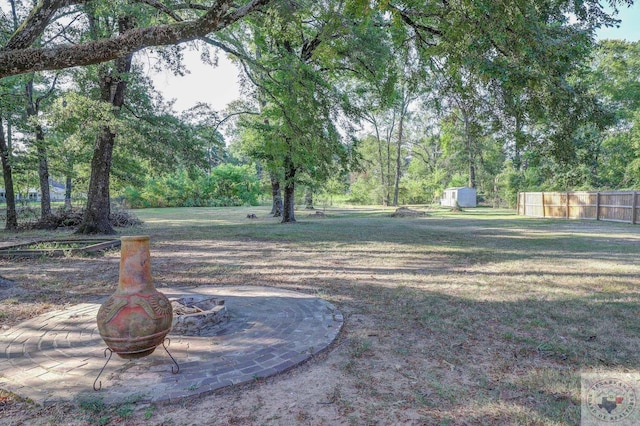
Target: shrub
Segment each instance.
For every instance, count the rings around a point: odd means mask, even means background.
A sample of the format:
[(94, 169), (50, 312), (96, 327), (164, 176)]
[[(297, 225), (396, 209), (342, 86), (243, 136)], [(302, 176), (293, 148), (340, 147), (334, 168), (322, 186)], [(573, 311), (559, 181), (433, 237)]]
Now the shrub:
[(203, 173), (192, 177), (184, 171), (179, 171), (173, 174), (160, 177), (147, 179), (143, 188), (128, 187), (124, 189), (123, 196), (131, 208), (159, 207), (207, 207), (253, 205), (257, 205), (260, 192), (260, 187), (255, 171), (249, 166), (238, 166), (227, 164), (223, 164), (212, 169), (209, 175)]

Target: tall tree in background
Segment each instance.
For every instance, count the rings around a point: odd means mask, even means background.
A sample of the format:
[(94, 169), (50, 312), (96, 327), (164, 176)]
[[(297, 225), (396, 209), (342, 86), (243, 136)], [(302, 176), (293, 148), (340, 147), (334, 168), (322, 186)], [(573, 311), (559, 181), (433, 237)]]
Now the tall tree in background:
[(257, 97), (261, 100), (260, 119), (254, 120), (251, 129), (268, 148), (262, 158), (272, 162), (271, 171), (282, 170), (283, 200), (283, 223), (296, 222), (294, 208), (296, 185), (303, 175), (315, 182), (321, 182), (329, 178), (336, 162), (347, 163), (348, 152), (336, 127), (344, 100), (337, 88), (332, 85), (337, 66), (344, 57), (344, 51), (336, 52), (336, 44), (340, 38), (354, 40), (351, 33), (352, 19), (346, 15), (340, 2), (308, 3), (282, 4), (269, 9), (265, 15), (246, 21), (242, 29), (219, 41), (221, 47), (242, 61), (246, 77), (259, 93)]
[(424, 89), (425, 74), (416, 69), (416, 59), (412, 57), (413, 52), (410, 50), (398, 55), (398, 61), (400, 66), (398, 83), (396, 91), (396, 100), (393, 107), (397, 118), (396, 151), (395, 174), (393, 200), (392, 205), (399, 206), (399, 199), (400, 183), (404, 166), (402, 153), (406, 143), (407, 135), (407, 121), (410, 117), (412, 104), (417, 100), (420, 95), (420, 91)]
[[(19, 79), (15, 78), (3, 79), (0, 85), (2, 91), (2, 95), (0, 107), (0, 159), (2, 163), (2, 168), (6, 207), (6, 215), (5, 230), (16, 230), (18, 226), (13, 173), (12, 117), (15, 106), (12, 101), (18, 96), (14, 96)], [(16, 31), (18, 27), (18, 17), (15, 0), (10, 0), (11, 14), (11, 19), (3, 19), (0, 24), (3, 34), (10, 34)], [(6, 124), (6, 134), (5, 131), (5, 122)]]
[[(476, 80), (475, 76), (466, 71), (464, 67), (454, 68), (442, 66), (435, 69), (438, 76), (437, 96), (443, 100), (439, 103), (442, 115), (453, 124), (457, 124), (461, 131), (460, 144), (445, 146), (450, 151), (456, 151), (465, 160), (467, 176), (467, 187), (478, 188), (477, 176), (479, 164), (482, 160), (482, 151), (481, 140), (490, 130), (490, 122), (492, 110), (488, 94)], [(434, 60), (432, 63), (437, 66), (438, 62)]]
[[(577, 110), (579, 102), (569, 81), (569, 75), (588, 57), (592, 44), (591, 33), (600, 25), (614, 23), (597, 1), (571, 2), (535, 2), (524, 0), (518, 0), (511, 2), (476, 1), (467, 3), (450, 2), (440, 5), (427, 2), (414, 2), (403, 7), (390, 6), (394, 14), (414, 30), (416, 44), (426, 67), (436, 58), (443, 72), (450, 76), (463, 69), (480, 87), (490, 87), (495, 96), (501, 95), (500, 89), (526, 100), (526, 108), (549, 121), (556, 121), (545, 141), (554, 146), (549, 151), (558, 156), (568, 155), (572, 142), (569, 136), (576, 128), (576, 121), (565, 119), (568, 110)], [(569, 22), (570, 13), (577, 17), (577, 22)], [(416, 8), (418, 3), (427, 9)]]
[(605, 40), (599, 42), (594, 52), (590, 68), (578, 78), (589, 87), (591, 95), (596, 97), (613, 116), (614, 120), (605, 123), (607, 131), (601, 133), (601, 139), (596, 148), (599, 153), (597, 156), (598, 176), (601, 186), (605, 188), (611, 188), (620, 185), (628, 187), (640, 185), (640, 83), (637, 78), (640, 74), (640, 42), (628, 42), (620, 40)]
[[(109, 187), (113, 150), (116, 138), (116, 131), (106, 123), (96, 138), (91, 166), (91, 175), (87, 197), (87, 203), (83, 219), (76, 233), (81, 234), (114, 234), (115, 232), (110, 223), (110, 191)], [(111, 103), (115, 114), (124, 106), (128, 75), (131, 69), (133, 53), (114, 60), (113, 66), (104, 65), (99, 68), (99, 75), (100, 101)], [(117, 16), (118, 33), (122, 34), (135, 27), (133, 16)], [(92, 34), (97, 34), (100, 29), (99, 17), (94, 15), (89, 12), (89, 20)]]
[(5, 110), (0, 108), (0, 157), (2, 164), (3, 179), (5, 191), (6, 215), (5, 230), (16, 230), (18, 225), (17, 216), (13, 178), (11, 139), (5, 135), (11, 133), (11, 122), (7, 122), (7, 132), (6, 134), (3, 121)]
[[(51, 203), (49, 185), (49, 175), (48, 156), (44, 128), (38, 117), (41, 111), (41, 105), (47, 98), (51, 98), (57, 82), (58, 76), (48, 79), (35, 72), (32, 72), (26, 75), (26, 80), (24, 84), (24, 94), (26, 106), (26, 115), (29, 122), (26, 124), (33, 135), (34, 140), (32, 145), (35, 146), (37, 160), (40, 192), (41, 216), (43, 220), (51, 215)], [(18, 32), (20, 22), (18, 20), (18, 8), (15, 0), (10, 0), (12, 14), (14, 35)], [(63, 36), (66, 30), (65, 26), (60, 24), (60, 29), (54, 34), (49, 37), (49, 42)], [(43, 37), (42, 36), (31, 42), (34, 44), (42, 44)], [(37, 87), (45, 83), (45, 89), (38, 93)], [(38, 79), (40, 84), (35, 84)]]
[(45, 137), (45, 131), (40, 121), (38, 116), (41, 111), (41, 106), (42, 102), (51, 97), (56, 85), (57, 80), (57, 76), (52, 79), (47, 90), (43, 93), (39, 95), (35, 90), (35, 73), (31, 73), (28, 77), (25, 86), (26, 114), (30, 122), (28, 124), (31, 128), (33, 132), (34, 140), (38, 163), (38, 170), (40, 193), (41, 217), (44, 220), (51, 215), (50, 178), (48, 160), (48, 155)]

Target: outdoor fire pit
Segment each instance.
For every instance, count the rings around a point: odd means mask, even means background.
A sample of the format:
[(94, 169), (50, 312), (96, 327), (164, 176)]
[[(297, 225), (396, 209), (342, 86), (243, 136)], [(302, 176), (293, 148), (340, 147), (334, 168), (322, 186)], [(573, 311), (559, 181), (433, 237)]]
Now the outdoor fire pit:
[(94, 383), (94, 390), (99, 390), (102, 383), (97, 381), (114, 353), (122, 358), (131, 359), (146, 357), (155, 351), (157, 346), (161, 344), (176, 366), (172, 371), (175, 375), (179, 370), (179, 366), (167, 348), (167, 335), (172, 327), (172, 307), (168, 298), (153, 286), (150, 263), (149, 236), (122, 236), (121, 253), (118, 285), (115, 291), (99, 308), (96, 319), (99, 333), (107, 346), (104, 353), (107, 360)]
[(172, 310), (169, 301), (165, 295), (155, 289), (152, 281), (150, 265), (149, 236), (122, 236), (122, 240), (119, 280), (117, 289), (101, 306), (97, 315), (97, 324), (100, 335), (111, 350), (123, 358), (140, 358), (151, 354), (164, 340), (171, 328), (172, 320)]
[(216, 330), (216, 326), (221, 323), (226, 323), (229, 319), (229, 315), (224, 303), (224, 299), (209, 297), (187, 297), (178, 299), (170, 299), (173, 311), (173, 326), (171, 334), (189, 336), (213, 336)]

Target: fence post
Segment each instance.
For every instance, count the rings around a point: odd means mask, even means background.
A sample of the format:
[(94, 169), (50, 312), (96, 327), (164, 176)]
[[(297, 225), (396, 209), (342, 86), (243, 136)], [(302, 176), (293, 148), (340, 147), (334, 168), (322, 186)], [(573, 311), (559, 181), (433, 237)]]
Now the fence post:
[(569, 193), (567, 190), (566, 195), (566, 219), (569, 219), (570, 215), (569, 214), (569, 209), (570, 205), (569, 200)]
[(596, 220), (600, 220), (600, 192), (597, 192), (596, 195)]
[(545, 218), (546, 218), (545, 204), (544, 193), (545, 192), (541, 192), (541, 199), (542, 213), (542, 217)]
[(636, 218), (637, 216), (638, 193), (639, 192), (634, 191), (632, 199), (632, 219), (631, 223), (635, 225), (637, 222)]

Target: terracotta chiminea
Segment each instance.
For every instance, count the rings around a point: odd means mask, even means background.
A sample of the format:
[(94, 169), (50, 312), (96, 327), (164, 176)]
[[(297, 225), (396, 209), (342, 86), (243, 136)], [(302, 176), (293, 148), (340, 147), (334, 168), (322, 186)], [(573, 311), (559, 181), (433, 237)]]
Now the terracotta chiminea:
[(97, 322), (99, 333), (109, 348), (123, 358), (139, 358), (151, 354), (164, 340), (171, 328), (172, 322), (172, 306), (165, 295), (156, 290), (152, 282), (150, 263), (149, 236), (122, 236), (122, 241), (118, 289), (101, 306), (97, 315)]

